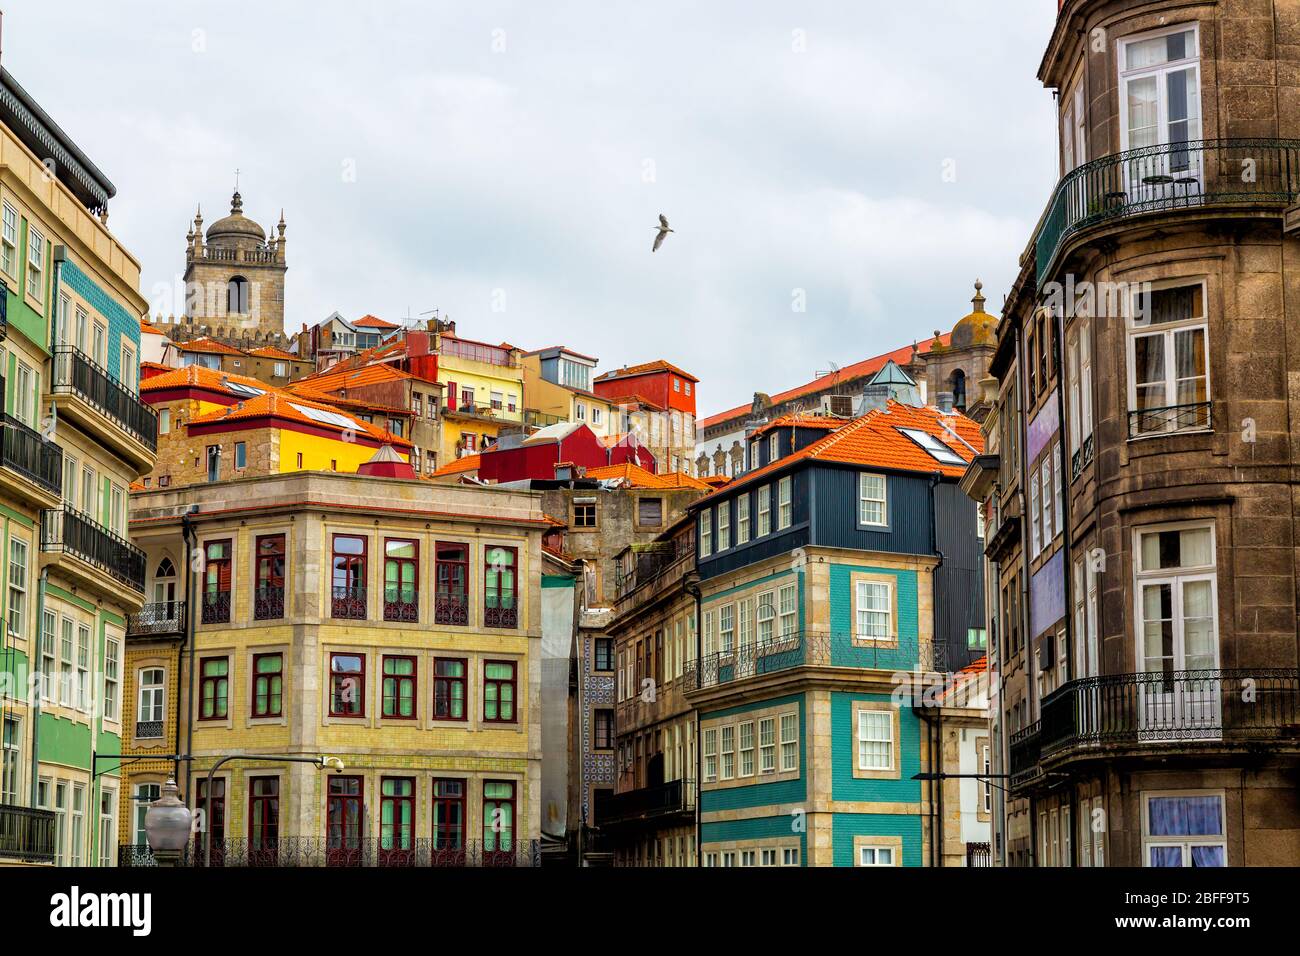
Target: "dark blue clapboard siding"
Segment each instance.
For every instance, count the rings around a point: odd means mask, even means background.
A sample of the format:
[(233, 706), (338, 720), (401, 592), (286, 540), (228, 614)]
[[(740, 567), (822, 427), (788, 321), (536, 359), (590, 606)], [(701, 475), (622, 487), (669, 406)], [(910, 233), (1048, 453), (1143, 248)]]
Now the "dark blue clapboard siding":
[(816, 511), (811, 544), (833, 547), (912, 554), (932, 554), (931, 511), (929, 496), (929, 478), (922, 476), (886, 475), (889, 530), (859, 527), (858, 522), (858, 506), (859, 470), (819, 465), (813, 467), (813, 483)]
[(936, 542), (944, 564), (935, 572), (936, 608), (936, 641), (945, 645), (949, 653), (948, 661), (950, 669), (958, 669), (981, 655), (983, 651), (968, 652), (967, 629), (985, 627), (982, 550), (983, 543), (977, 537), (976, 504), (954, 484), (946, 482), (935, 487)]

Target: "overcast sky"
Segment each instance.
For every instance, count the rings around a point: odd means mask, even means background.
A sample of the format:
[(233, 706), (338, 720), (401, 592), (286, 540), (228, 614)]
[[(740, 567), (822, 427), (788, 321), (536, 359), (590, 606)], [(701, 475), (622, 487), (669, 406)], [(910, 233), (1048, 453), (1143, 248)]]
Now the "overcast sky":
[[(833, 362), (843, 365), (947, 329), (966, 312), (977, 275), (996, 312), (1055, 178), (1052, 104), (1034, 76), (1054, 18), (1051, 0), (912, 0), (908, 3), (534, 2), (203, 2), (2, 0), (4, 64), (116, 184), (109, 225), (143, 263), (142, 293), (170, 312), (173, 300), (159, 293), (180, 279), (186, 227), (200, 201), (208, 224), (227, 213), (237, 167), (246, 213), (269, 228), (283, 206), (288, 226), (286, 320), (290, 333), (337, 310), (353, 319), (368, 312), (393, 320), (438, 308), (467, 336), (531, 348), (560, 343), (600, 358), (602, 369), (663, 357), (699, 375), (701, 416), (804, 382)], [(656, 254), (649, 251), (660, 211), (677, 230)]]

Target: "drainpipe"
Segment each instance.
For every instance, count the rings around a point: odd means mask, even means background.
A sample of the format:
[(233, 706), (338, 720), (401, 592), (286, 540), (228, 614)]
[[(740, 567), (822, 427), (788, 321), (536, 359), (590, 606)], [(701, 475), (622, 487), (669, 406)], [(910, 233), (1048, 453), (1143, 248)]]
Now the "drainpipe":
[[(195, 617), (194, 610), (192, 560), (193, 549), (196, 545), (196, 536), (190, 515), (186, 514), (182, 516), (182, 529), (183, 539), (186, 543), (186, 637), (185, 644), (188, 649), (189, 672), (188, 677), (188, 695), (185, 712), (186, 732), (186, 745), (184, 756), (186, 763), (185, 775), (186, 783), (184, 797), (187, 802), (191, 802), (192, 771), (193, 723), (191, 716), (194, 691), (195, 669)], [(177, 739), (179, 744), (179, 698), (178, 709)]]
[[(30, 806), (34, 808), (39, 806), (38, 797), (39, 762), (39, 735), (42, 693), (47, 679), (42, 670), (40, 674), (40, 681), (31, 694), (32, 736), (30, 795)], [(37, 624), (36, 655), (29, 655), (29, 682), (30, 686), (31, 661), (33, 656), (39, 660), (41, 651), (40, 644), (42, 638), (43, 616), (48, 577), (48, 568), (42, 568), (38, 589), (37, 602)]]
[[(1076, 651), (1075, 644), (1082, 636), (1074, 634), (1074, 607), (1071, 540), (1072, 522), (1071, 486), (1073, 479), (1072, 469), (1065, 470), (1069, 456), (1066, 429), (1062, 343), (1064, 339), (1064, 315), (1054, 330), (1053, 359), (1057, 381), (1058, 428), (1060, 455), (1054, 466), (1061, 469), (1062, 503), (1064, 522), (1062, 537), (1063, 579), (1065, 600), (1064, 617), (1065, 621), (1066, 667), (1072, 669)], [(1076, 787), (1070, 786), (1069, 799), (1071, 826), (1076, 826), (1077, 799)], [(1078, 847), (1076, 839), (1070, 839), (1070, 866), (1077, 866)], [(1072, 475), (1068, 481), (1065, 477), (1066, 473)], [(1071, 674), (1075, 678), (1082, 676)]]
[[(1016, 325), (1015, 330), (1017, 365), (1016, 385), (1019, 413), (1016, 425), (1019, 445), (1019, 469), (1017, 498), (1021, 515), (1020, 541), (1021, 545), (1020, 604), (1020, 623), (1025, 649), (1026, 697), (1032, 704), (1035, 692), (1033, 673), (1029, 609), (1029, 554), (1028, 525), (1030, 518), (1027, 509), (1026, 485), (1027, 451), (1026, 447), (1027, 429), (1021, 427), (1027, 417), (1024, 361), (1021, 325)], [(1031, 838), (1029, 851), (1031, 866), (1037, 862), (1037, 837), (1035, 819), (1035, 801), (1032, 795), (1028, 798)]]

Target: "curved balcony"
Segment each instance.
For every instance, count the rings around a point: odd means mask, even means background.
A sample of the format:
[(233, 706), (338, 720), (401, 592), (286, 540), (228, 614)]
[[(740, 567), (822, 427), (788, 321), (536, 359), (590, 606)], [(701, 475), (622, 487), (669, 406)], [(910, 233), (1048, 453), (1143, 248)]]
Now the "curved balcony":
[(1300, 197), (1300, 139), (1221, 139), (1178, 142), (1122, 151), (1078, 166), (1060, 180), (1051, 198), (1034, 242), (1039, 288), (1051, 278), (1051, 269), (1070, 236), (1098, 225), (1121, 219), (1177, 210), (1229, 206), (1287, 206)]
[(1040, 720), (1011, 738), (1009, 755), (1012, 786), (1018, 786), (1041, 776), (1044, 770), (1079, 758), (1108, 758), (1127, 751), (1146, 751), (1159, 746), (1171, 751), (1219, 749), (1232, 750), (1255, 745), (1287, 742), (1300, 747), (1300, 672), (1295, 668), (1258, 668), (1161, 671), (1101, 676), (1070, 681), (1042, 700)]

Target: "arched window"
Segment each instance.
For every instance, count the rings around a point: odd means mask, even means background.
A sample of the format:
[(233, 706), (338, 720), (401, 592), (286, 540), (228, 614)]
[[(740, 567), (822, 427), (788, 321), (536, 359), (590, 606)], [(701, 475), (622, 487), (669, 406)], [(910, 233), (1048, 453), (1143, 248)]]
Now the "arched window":
[(245, 277), (235, 276), (228, 281), (227, 298), (227, 313), (245, 315), (249, 310), (249, 284)]
[(176, 599), (177, 576), (174, 565), (170, 558), (164, 557), (159, 563), (155, 571), (154, 580), (154, 603), (173, 603)]
[(953, 404), (956, 409), (963, 411), (967, 408), (966, 387), (966, 377), (963, 370), (958, 369), (953, 372), (951, 379), (951, 389), (953, 396)]

